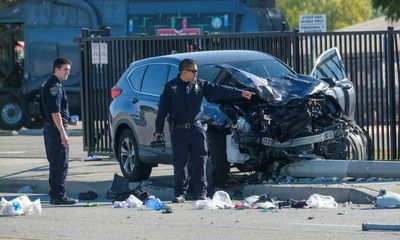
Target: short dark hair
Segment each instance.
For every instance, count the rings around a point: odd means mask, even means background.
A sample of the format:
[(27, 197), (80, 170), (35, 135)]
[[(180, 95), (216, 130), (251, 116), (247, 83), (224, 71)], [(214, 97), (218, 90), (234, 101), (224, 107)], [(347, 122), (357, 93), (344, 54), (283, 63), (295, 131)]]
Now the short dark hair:
[(72, 65), (72, 62), (70, 60), (63, 58), (58, 58), (54, 60), (53, 65), (53, 74), (56, 68), (59, 69), (64, 65), (66, 64), (71, 65)]
[(179, 67), (179, 71), (182, 72), (182, 70), (187, 69), (195, 65), (197, 65), (196, 61), (192, 59), (184, 59), (180, 62)]

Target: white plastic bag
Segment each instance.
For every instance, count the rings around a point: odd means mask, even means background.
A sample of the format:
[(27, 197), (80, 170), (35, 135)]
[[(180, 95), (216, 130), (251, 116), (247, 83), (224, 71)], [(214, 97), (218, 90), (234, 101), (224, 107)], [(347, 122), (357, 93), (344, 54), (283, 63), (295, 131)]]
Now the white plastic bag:
[(231, 200), (229, 194), (224, 191), (218, 191), (214, 193), (213, 197), (213, 201), (216, 206), (223, 209), (228, 209), (233, 207), (232, 201)]
[(197, 200), (196, 203), (196, 209), (201, 210), (213, 210), (218, 209), (218, 208), (212, 199), (207, 199), (205, 200)]
[(331, 196), (326, 196), (318, 194), (314, 194), (310, 196), (306, 202), (307, 202), (308, 207), (313, 208), (337, 208), (338, 205), (334, 198)]
[(16, 198), (10, 201), (5, 200), (7, 199), (2, 198), (1, 201), (1, 207), (0, 207), (2, 215), (7, 216), (17, 216), (29, 214), (34, 213), (41, 214), (41, 210), (42, 210), (41, 206), (40, 199), (38, 199), (33, 202), (31, 202), (29, 198), (25, 195)]
[(126, 201), (127, 207), (130, 208), (135, 208), (142, 205), (143, 203), (143, 202), (133, 195), (131, 194), (127, 200)]
[(376, 202), (375, 206), (378, 208), (399, 208), (400, 206), (400, 195), (396, 193), (383, 190), (381, 190), (379, 194), (376, 198)]
[(245, 202), (250, 203), (248, 204), (253, 204), (258, 200), (260, 196), (256, 195), (252, 195), (250, 196), (245, 198)]

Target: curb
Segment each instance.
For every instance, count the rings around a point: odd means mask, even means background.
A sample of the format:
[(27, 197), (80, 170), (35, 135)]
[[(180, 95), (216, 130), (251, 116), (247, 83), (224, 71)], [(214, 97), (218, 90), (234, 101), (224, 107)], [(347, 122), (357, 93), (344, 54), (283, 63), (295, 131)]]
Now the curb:
[[(293, 199), (299, 200), (304, 199), (308, 199), (309, 196), (315, 193), (332, 196), (338, 203), (369, 204), (374, 204), (376, 198), (377, 192), (365, 189), (357, 189), (349, 187), (328, 187), (324, 185), (314, 185), (310, 186), (304, 185), (279, 185), (279, 186), (260, 184), (255, 185), (239, 185), (232, 189), (223, 190), (228, 191), (232, 197), (232, 191), (241, 191), (243, 196), (260, 195), (267, 194), (273, 197), (278, 197), (280, 200)], [(24, 180), (18, 179), (0, 178), (0, 188), (2, 192), (16, 193), (21, 188), (28, 185), (32, 188), (34, 193), (39, 193), (48, 194), (48, 184), (47, 180)], [(111, 189), (112, 180), (95, 182), (71, 181), (67, 181), (67, 194), (73, 196), (78, 196), (80, 192), (95, 191), (100, 198), (105, 198), (107, 190)], [(148, 183), (142, 183), (142, 190), (146, 191), (161, 199), (163, 201), (170, 201), (174, 196), (174, 189), (171, 187), (164, 187), (152, 185)], [(133, 189), (139, 184), (137, 183), (131, 183), (129, 188)]]
[(13, 130), (0, 130), (0, 136), (9, 136), (18, 135), (18, 132)]

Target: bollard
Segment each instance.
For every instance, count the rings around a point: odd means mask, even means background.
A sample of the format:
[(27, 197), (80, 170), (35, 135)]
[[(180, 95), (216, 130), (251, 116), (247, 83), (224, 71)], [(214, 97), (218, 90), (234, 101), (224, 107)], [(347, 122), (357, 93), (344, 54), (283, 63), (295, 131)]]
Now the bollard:
[(374, 224), (362, 223), (362, 231), (378, 230), (387, 231), (400, 231), (400, 225), (396, 225), (382, 224)]

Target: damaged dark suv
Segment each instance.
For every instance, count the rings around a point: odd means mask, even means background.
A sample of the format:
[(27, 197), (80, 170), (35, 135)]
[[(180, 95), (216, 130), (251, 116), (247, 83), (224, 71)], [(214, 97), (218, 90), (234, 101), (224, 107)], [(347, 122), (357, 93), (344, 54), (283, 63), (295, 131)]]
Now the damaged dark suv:
[(213, 164), (215, 184), (222, 185), (225, 181), (232, 165), (243, 171), (270, 171), (272, 166), (305, 159), (369, 159), (371, 155), (371, 143), (367, 133), (353, 121), (355, 105), (355, 91), (352, 83), (346, 77), (338, 50), (334, 48), (327, 51), (319, 58), (311, 76), (297, 74), (286, 65), (272, 56), (261, 52), (237, 50), (209, 51), (177, 54), (151, 58), (133, 62), (121, 77), (111, 91), (114, 99), (109, 108), (114, 153), (118, 159), (123, 175), (133, 181), (139, 181), (149, 178), (152, 168), (158, 164), (170, 164), (172, 160), (171, 143), (167, 132), (166, 149), (150, 148), (155, 128), (154, 122), (157, 114), (159, 97), (163, 84), (177, 76), (179, 62), (186, 58), (193, 58), (198, 64), (199, 78), (216, 83), (253, 91), (257, 94), (249, 101), (241, 100), (225, 102), (203, 101), (204, 112), (203, 121), (209, 126), (207, 131), (211, 161)]

